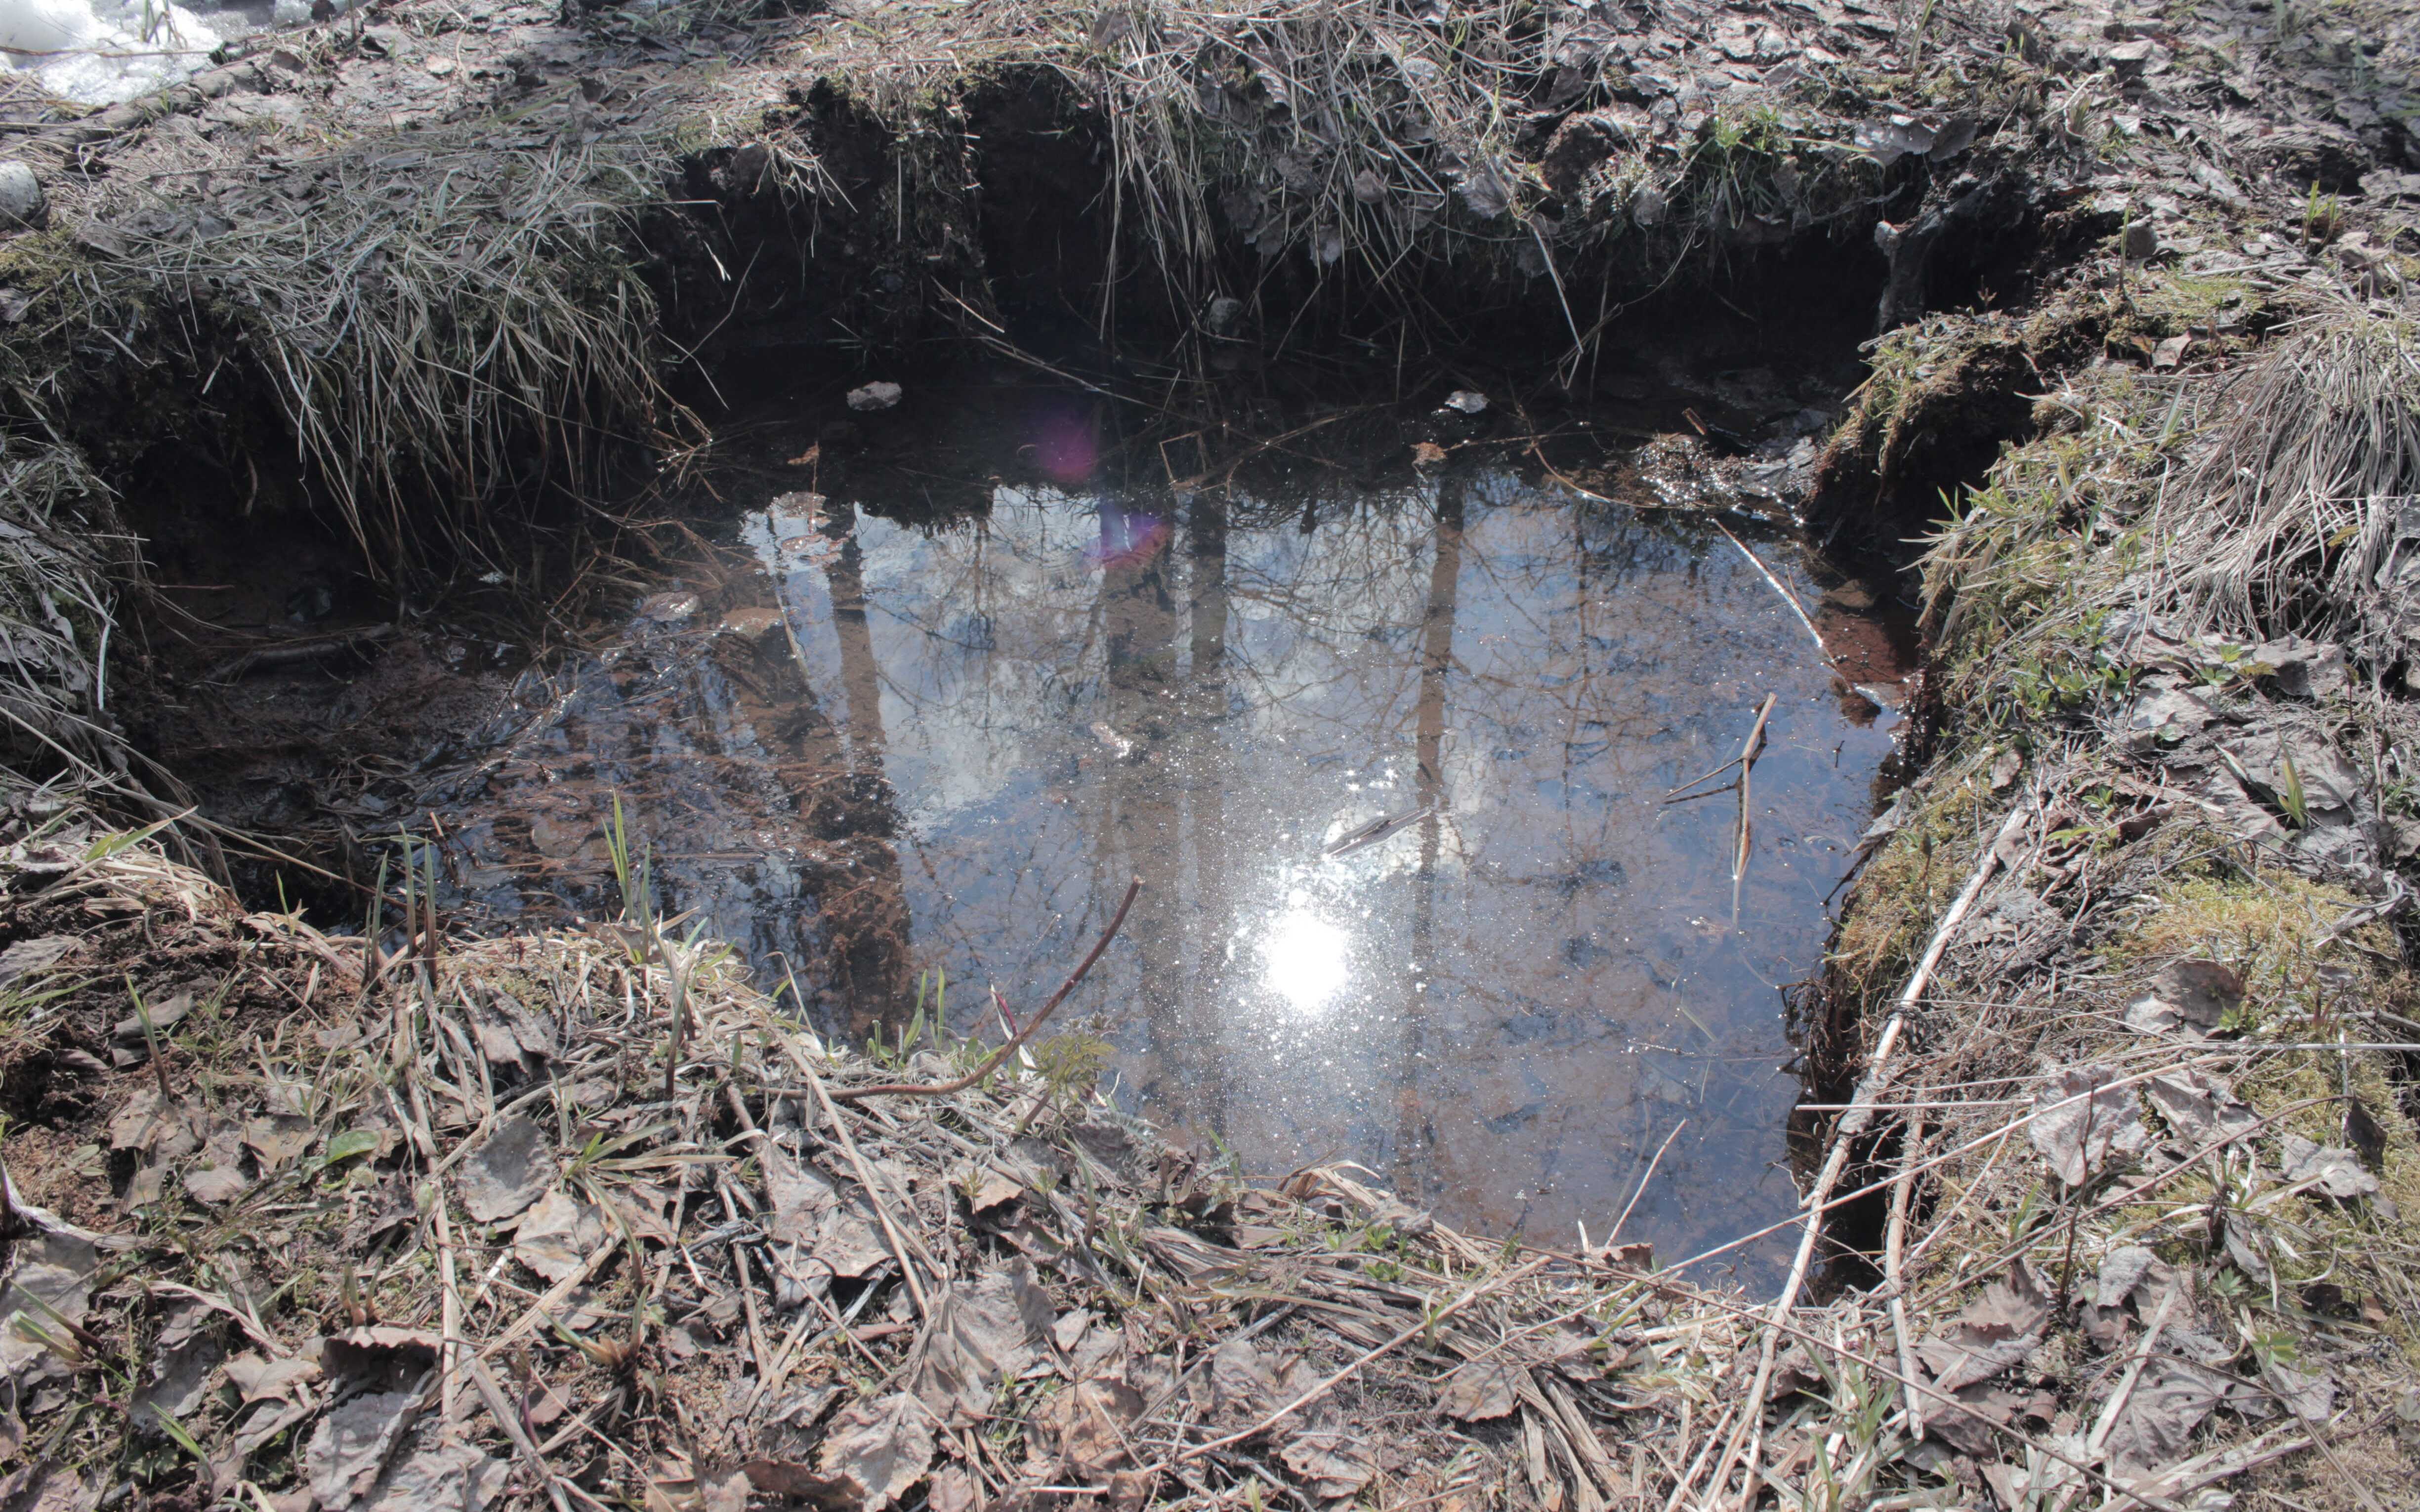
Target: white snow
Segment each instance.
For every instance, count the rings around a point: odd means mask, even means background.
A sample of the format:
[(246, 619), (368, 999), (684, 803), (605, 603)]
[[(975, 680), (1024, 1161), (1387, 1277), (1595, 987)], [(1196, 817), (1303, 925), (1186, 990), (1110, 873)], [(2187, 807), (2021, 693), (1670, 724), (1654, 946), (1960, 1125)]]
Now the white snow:
[(193, 11), (173, 3), (155, 12), (155, 23), (147, 40), (142, 0), (0, 0), (0, 64), (33, 73), (49, 92), (86, 104), (110, 104), (133, 99), (188, 76), (209, 65), (209, 54), (223, 39)]

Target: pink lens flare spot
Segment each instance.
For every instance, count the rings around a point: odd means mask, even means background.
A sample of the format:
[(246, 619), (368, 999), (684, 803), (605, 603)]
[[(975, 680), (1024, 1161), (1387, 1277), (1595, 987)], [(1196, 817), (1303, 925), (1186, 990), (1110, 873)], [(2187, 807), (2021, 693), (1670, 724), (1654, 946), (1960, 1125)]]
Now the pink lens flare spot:
[(1096, 431), (1089, 415), (1063, 412), (1047, 415), (1041, 420), (1033, 447), (1035, 461), (1043, 474), (1064, 486), (1081, 483), (1092, 477), (1099, 461)]
[(1146, 560), (1164, 548), (1171, 536), (1170, 524), (1154, 515), (1125, 512), (1105, 502), (1101, 516), (1100, 538), (1084, 553), (1092, 563), (1106, 567), (1127, 565)]

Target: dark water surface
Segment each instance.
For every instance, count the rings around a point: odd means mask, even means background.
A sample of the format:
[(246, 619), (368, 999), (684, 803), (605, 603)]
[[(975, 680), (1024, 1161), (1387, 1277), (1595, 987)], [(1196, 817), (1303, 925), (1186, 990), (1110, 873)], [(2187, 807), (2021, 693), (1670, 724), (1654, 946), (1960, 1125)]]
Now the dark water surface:
[[(923, 972), (947, 971), (954, 1024), (997, 1034), (986, 986), (1020, 1013), (1045, 997), (1099, 930), (1129, 876), (1145, 887), (1121, 939), (1065, 1011), (1116, 1045), (1115, 1095), (1176, 1129), (1222, 1140), (1255, 1175), (1313, 1161), (1356, 1160), (1453, 1223), (1557, 1243), (1604, 1235), (1665, 1136), (1682, 1127), (1624, 1232), (1671, 1259), (1790, 1212), (1782, 1129), (1794, 1097), (1781, 988), (1816, 966), (1828, 927), (1824, 903), (1869, 817), (1893, 717), (1844, 690), (1776, 594), (1704, 517), (1607, 504), (1509, 465), (1464, 462), (1364, 487), (1320, 471), (1299, 486), (1105, 490), (1081, 481), (1088, 441), (1043, 428), (1024, 441), (906, 456), (860, 479), (769, 464), (729, 485), (698, 569), (662, 585), (595, 652), (530, 677), (478, 762), (433, 794), (464, 892), (497, 916), (613, 908), (601, 828), (617, 792), (656, 851), (663, 903), (747, 950), (769, 982), (792, 968), (828, 1028), (857, 1037), (905, 1017)], [(1665, 805), (1665, 792), (1734, 755), (1767, 693), (1776, 700), (1754, 780), (1749, 866), (1735, 890), (1736, 797)], [(1792, 547), (1765, 543), (1761, 555), (1810, 608), (1822, 595)], [(917, 495), (920, 465), (977, 510), (931, 517)], [(756, 438), (768, 459), (803, 449), (805, 434)], [(1373, 821), (1393, 818), (1381, 839), (1327, 854)], [(1879, 639), (1833, 609), (1825, 633)]]

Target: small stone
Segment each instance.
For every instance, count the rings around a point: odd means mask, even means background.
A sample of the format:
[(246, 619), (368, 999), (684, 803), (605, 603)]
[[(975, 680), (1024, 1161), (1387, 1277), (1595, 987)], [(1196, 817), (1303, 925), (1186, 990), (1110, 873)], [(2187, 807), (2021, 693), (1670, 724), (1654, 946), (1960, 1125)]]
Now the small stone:
[(23, 162), (0, 162), (0, 227), (37, 229), (47, 224), (47, 195), (33, 170)]
[(890, 409), (900, 403), (904, 391), (898, 383), (877, 380), (852, 390), (846, 394), (847, 407), (852, 410), (867, 412)]
[(2112, 46), (2104, 56), (2112, 69), (2120, 79), (2139, 78), (2146, 70), (2153, 55), (2154, 44), (2146, 40), (2137, 39)]

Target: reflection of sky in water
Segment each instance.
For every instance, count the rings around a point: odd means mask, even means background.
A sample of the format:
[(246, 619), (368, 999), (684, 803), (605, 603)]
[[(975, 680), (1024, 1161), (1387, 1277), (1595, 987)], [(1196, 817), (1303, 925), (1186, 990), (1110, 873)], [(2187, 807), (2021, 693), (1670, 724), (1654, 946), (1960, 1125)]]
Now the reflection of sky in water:
[[(962, 1029), (993, 982), (1020, 1011), (1046, 995), (1097, 932), (1130, 875), (1147, 886), (1123, 935), (1065, 1014), (1093, 1016), (1118, 1049), (1117, 1095), (1183, 1131), (1218, 1135), (1259, 1176), (1314, 1160), (1357, 1159), (1457, 1224), (1562, 1242), (1580, 1220), (1600, 1239), (1663, 1137), (1687, 1119), (1627, 1230), (1670, 1258), (1792, 1211), (1780, 1129), (1793, 1096), (1778, 987), (1816, 966), (1827, 926), (1822, 905), (1864, 823), (1887, 733), (1846, 719), (1797, 623), (1720, 537), (1683, 519), (1585, 505), (1489, 472), (1429, 480), (1398, 495), (1259, 501), (1207, 495), (1128, 501), (1001, 485), (986, 517), (925, 530), (787, 495), (748, 517), (739, 533), (766, 573), (732, 576), (693, 625), (647, 626), (524, 700), (535, 719), (462, 795), (447, 824), (498, 907), (595, 872), (600, 791), (628, 793), (662, 856), (668, 903), (754, 953), (808, 959), (838, 906), (908, 928), (903, 972), (946, 968)], [(1732, 920), (1733, 799), (1663, 806), (1661, 795), (1732, 755), (1764, 693), (1779, 697), (1755, 781), (1755, 856)], [(840, 887), (816, 805), (847, 772), (888, 779), (898, 837)], [(1072, 428), (1051, 454), (1073, 470), (1091, 440)], [(529, 813), (526, 847), (504, 827)]]
[[(1318, 513), (1195, 497), (1128, 510), (1111, 501), (1003, 486), (986, 520), (933, 532), (861, 517), (867, 651), (880, 679), (881, 768), (897, 792), (914, 960), (1035, 1000), (1082, 948), (1130, 873), (1148, 888), (1086, 1003), (1122, 1051), (1121, 1094), (1180, 1127), (1219, 1134), (1261, 1174), (1316, 1158), (1357, 1158), (1460, 1219), (1562, 1237), (1579, 1218), (1600, 1235), (1655, 1142), (1690, 1119), (1634, 1225), (1672, 1245), (1782, 1215), (1791, 1202), (1777, 1129), (1792, 1097), (1776, 987), (1816, 964), (1825, 924), (1821, 903), (1868, 811), (1869, 783), (1888, 738), (1844, 719), (1797, 626), (1745, 565), (1661, 524), (1574, 508), (1499, 473), (1393, 498), (1335, 500)], [(1757, 783), (1758, 852), (1731, 930), (1731, 802), (1662, 807), (1661, 793), (1730, 755), (1764, 691), (1781, 695)], [(768, 553), (814, 683), (845, 676), (825, 574)], [(1435, 811), (1332, 859), (1326, 842), (1427, 803)]]

